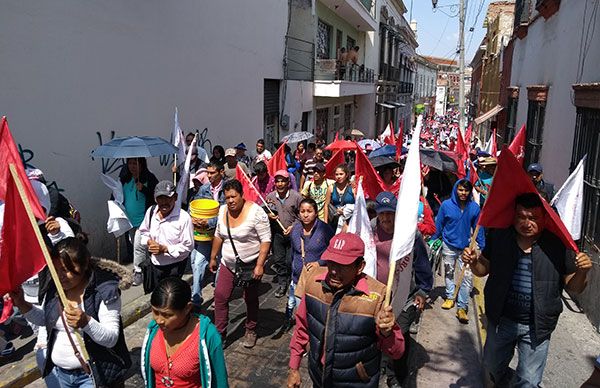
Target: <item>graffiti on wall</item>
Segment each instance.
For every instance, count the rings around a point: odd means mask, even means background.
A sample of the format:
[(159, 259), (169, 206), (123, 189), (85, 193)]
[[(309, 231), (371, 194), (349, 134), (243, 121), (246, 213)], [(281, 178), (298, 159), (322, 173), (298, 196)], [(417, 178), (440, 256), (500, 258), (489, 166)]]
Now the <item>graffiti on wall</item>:
[[(120, 170), (124, 164), (124, 159), (111, 159), (101, 158), (101, 169), (103, 174), (110, 174)], [(102, 134), (98, 131), (96, 133), (98, 140), (100, 146), (104, 144)], [(109, 141), (115, 138), (116, 133), (113, 129), (110, 133)], [(94, 160), (93, 156), (91, 160)]]
[[(18, 150), (25, 169), (38, 169), (33, 162), (35, 155), (32, 149), (24, 148), (21, 144), (17, 144)], [(48, 188), (53, 188), (60, 192), (64, 192), (64, 189), (59, 186), (56, 181), (48, 182), (47, 180), (45, 184)], [(40, 169), (42, 172), (44, 170)]]

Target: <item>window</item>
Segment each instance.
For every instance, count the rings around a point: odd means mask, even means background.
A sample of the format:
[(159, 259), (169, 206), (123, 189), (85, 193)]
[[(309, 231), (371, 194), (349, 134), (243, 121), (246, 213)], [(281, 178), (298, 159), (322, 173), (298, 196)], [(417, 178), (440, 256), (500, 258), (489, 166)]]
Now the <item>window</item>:
[(329, 108), (322, 108), (316, 110), (316, 126), (315, 133), (316, 137), (322, 138), (322, 139), (326, 140), (329, 126)]
[(543, 134), (545, 110), (547, 98), (548, 87), (544, 85), (533, 85), (527, 87), (529, 101), (526, 128), (526, 137), (527, 139), (525, 151), (525, 165), (538, 162), (540, 157), (543, 139)]
[(352, 129), (352, 103), (350, 103), (344, 105), (344, 125), (346, 130), (350, 131)]
[(589, 246), (597, 248), (600, 243), (600, 109), (578, 107), (571, 164), (571, 171), (575, 168), (583, 156), (587, 155), (584, 174), (584, 211), (582, 227), (582, 236), (584, 240), (580, 243), (584, 246)]
[(519, 89), (516, 87), (509, 87), (509, 94), (507, 104), (507, 122), (506, 126), (504, 142), (508, 144), (514, 139), (515, 134), (515, 128), (516, 120), (518, 105), (518, 97)]
[(332, 31), (332, 27), (320, 19), (318, 20), (317, 39), (317, 59), (330, 59), (330, 44)]
[(354, 39), (349, 36), (347, 36), (347, 42), (346, 46), (348, 50), (356, 46), (356, 42), (355, 39)]

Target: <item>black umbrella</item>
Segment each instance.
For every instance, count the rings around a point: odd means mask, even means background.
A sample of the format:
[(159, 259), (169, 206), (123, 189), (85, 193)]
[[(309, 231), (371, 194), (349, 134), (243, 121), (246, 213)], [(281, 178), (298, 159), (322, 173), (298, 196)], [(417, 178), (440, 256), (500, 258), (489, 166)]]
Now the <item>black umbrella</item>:
[(370, 161), (374, 168), (380, 168), (385, 166), (387, 167), (388, 166), (392, 168), (395, 168), (400, 166), (398, 162), (392, 158), (387, 156), (377, 156), (373, 158), (369, 158)]
[(420, 148), (420, 155), (421, 163), (441, 171), (446, 171), (454, 173), (457, 173), (458, 169), (456, 160), (448, 153), (443, 151), (431, 149), (426, 149)]

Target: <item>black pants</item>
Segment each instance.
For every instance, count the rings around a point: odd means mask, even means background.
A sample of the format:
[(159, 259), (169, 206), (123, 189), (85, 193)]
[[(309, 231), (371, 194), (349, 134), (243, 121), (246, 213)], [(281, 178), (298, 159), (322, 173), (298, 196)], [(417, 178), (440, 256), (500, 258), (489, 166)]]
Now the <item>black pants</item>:
[[(164, 279), (170, 277), (177, 277), (181, 279), (184, 273), (188, 263), (189, 257), (181, 261), (169, 265), (159, 266), (155, 265), (152, 263), (144, 263), (149, 266), (149, 271), (144, 271), (144, 290), (145, 294), (152, 292), (159, 282)], [(150, 274), (150, 280), (145, 278)]]
[(405, 350), (401, 358), (397, 360), (393, 360), (384, 354), (384, 361), (386, 368), (387, 381), (388, 385), (395, 383), (405, 386), (408, 377), (410, 373), (410, 367), (409, 362), (411, 345), (410, 328), (411, 324), (415, 321), (419, 313), (418, 309), (412, 304), (406, 311), (402, 311), (397, 318), (397, 322), (401, 329), (405, 343)]
[(290, 238), (279, 233), (273, 233), (272, 238), (272, 245), (273, 254), (272, 258), (273, 262), (273, 269), (277, 276), (277, 281), (280, 286), (286, 287), (290, 284), (291, 268), (291, 243)]

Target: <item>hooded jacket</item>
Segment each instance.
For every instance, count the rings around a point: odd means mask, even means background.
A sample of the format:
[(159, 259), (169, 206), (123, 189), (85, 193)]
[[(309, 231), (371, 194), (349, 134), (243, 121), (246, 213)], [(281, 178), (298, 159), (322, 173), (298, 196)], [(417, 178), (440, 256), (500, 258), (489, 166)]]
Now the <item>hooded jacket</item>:
[[(221, 337), (216, 328), (211, 322), (209, 318), (203, 315), (196, 315), (199, 319), (199, 353), (201, 385), (204, 388), (228, 388), (228, 383), (226, 366)], [(155, 388), (155, 375), (150, 363), (150, 350), (155, 336), (160, 328), (154, 319), (149, 324), (143, 343), (141, 350), (141, 370), (145, 383), (145, 387), (150, 388)]]
[[(467, 200), (464, 209), (461, 209), (457, 191), (458, 185), (467, 179), (461, 179), (455, 183), (450, 199), (445, 200), (440, 207), (436, 219), (436, 233), (431, 237), (433, 241), (441, 236), (443, 242), (451, 248), (461, 250), (467, 247), (470, 243), (471, 231), (475, 229), (477, 224), (480, 212), (480, 207), (473, 201), (472, 192)], [(484, 228), (480, 228), (478, 235), (476, 239), (479, 249), (483, 250), (485, 245), (485, 237)]]

